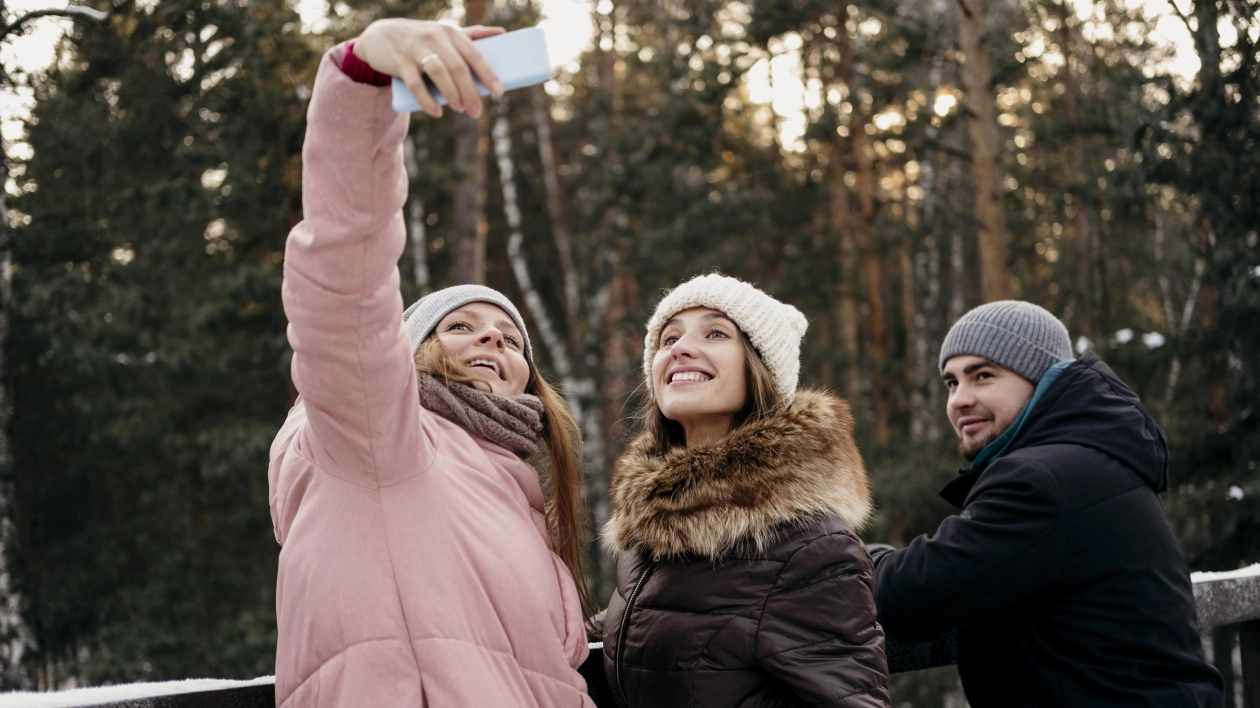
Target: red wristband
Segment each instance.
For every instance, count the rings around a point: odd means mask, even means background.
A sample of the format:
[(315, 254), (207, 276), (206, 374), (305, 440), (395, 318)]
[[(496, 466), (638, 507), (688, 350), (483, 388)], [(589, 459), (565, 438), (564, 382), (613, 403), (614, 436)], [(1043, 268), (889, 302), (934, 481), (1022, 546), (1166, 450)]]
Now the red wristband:
[(354, 45), (350, 42), (341, 67), (344, 74), (356, 82), (379, 86), (384, 86), (391, 83), (392, 77), (377, 71), (361, 59), (356, 56), (353, 51)]

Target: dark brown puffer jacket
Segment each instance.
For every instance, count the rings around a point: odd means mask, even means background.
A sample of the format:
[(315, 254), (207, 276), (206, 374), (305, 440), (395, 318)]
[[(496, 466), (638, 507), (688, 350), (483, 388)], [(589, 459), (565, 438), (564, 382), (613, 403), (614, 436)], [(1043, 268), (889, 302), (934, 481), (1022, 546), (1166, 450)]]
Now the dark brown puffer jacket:
[(871, 511), (867, 477), (852, 438), (852, 419), (845, 402), (829, 394), (802, 390), (784, 413), (744, 425), (713, 446), (697, 450), (675, 449), (662, 457), (650, 453), (646, 439), (635, 440), (617, 463), (611, 490), (612, 514), (604, 530), (604, 543), (618, 553), (617, 586), (605, 614), (604, 664), (609, 684), (621, 707), (831, 706), (848, 708), (889, 706), (884, 638), (872, 597), (873, 570), (870, 558), (852, 529), (862, 525)]

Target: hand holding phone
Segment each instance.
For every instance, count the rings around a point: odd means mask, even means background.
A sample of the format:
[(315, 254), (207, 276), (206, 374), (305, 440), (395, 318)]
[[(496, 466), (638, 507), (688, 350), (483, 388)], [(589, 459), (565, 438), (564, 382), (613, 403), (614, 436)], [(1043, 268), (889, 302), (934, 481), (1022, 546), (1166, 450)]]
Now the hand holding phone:
[(427, 77), (443, 91), (452, 110), (465, 112), (474, 117), (481, 114), (481, 99), (474, 82), (475, 75), (495, 94), (503, 92), (502, 84), (485, 58), (474, 44), (475, 40), (503, 34), (503, 28), (478, 26), (462, 28), (443, 23), (402, 18), (389, 18), (373, 22), (354, 42), (355, 55), (377, 71), (400, 79), (415, 91), (422, 109), (434, 117), (442, 115), (442, 108), (427, 91), (423, 79)]
[[(472, 42), (501, 83), (505, 91), (543, 83), (551, 78), (551, 68), (544, 33), (539, 27), (532, 27), (476, 40)], [(421, 104), (408, 88), (406, 82), (396, 75), (392, 83), (392, 104), (395, 112), (402, 113), (424, 110)], [(447, 99), (425, 71), (424, 82), (428, 91), (439, 105), (447, 105)], [(474, 67), (473, 83), (477, 92), (483, 96), (491, 93), (478, 78)]]

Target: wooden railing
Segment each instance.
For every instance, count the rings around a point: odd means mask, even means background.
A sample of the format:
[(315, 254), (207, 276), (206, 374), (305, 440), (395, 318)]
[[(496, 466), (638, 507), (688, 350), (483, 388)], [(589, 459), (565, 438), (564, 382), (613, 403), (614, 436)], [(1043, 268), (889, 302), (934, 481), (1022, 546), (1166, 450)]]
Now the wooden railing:
[[(268, 677), (248, 682), (211, 680), (116, 686), (74, 690), (56, 694), (0, 694), (0, 708), (31, 706), (50, 708), (271, 708), (274, 704), (274, 681)], [(1241, 657), (1242, 708), (1260, 708), (1260, 564), (1249, 568), (1228, 573), (1196, 573), (1193, 577), (1199, 627), (1205, 633), (1216, 627), (1237, 624)], [(956, 639), (951, 635), (932, 642), (911, 645), (890, 640), (886, 649), (891, 672), (902, 673), (955, 664)], [(600, 645), (592, 645), (591, 655), (581, 669), (590, 689), (591, 697), (600, 708), (615, 706), (604, 679)], [(1218, 663), (1233, 661), (1232, 654), (1218, 659)], [(1223, 674), (1234, 675), (1232, 669), (1223, 665)]]

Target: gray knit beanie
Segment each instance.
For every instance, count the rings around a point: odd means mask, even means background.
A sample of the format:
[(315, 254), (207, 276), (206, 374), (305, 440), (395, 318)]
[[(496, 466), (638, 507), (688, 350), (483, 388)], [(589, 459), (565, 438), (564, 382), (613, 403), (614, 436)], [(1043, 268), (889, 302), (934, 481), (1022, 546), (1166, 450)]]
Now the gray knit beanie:
[(1006, 300), (989, 303), (975, 308), (963, 315), (950, 329), (943, 342), (939, 362), (942, 372), (948, 359), (958, 355), (972, 355), (981, 357), (1012, 371), (1035, 384), (1049, 368), (1060, 361), (1074, 359), (1069, 334), (1065, 326), (1050, 312), (1039, 306), (1024, 301)]
[(470, 303), (483, 302), (497, 306), (507, 313), (520, 331), (524, 341), (524, 351), (527, 361), (533, 366), (532, 346), (522, 316), (510, 300), (498, 291), (482, 285), (468, 284), (449, 287), (425, 296), (407, 308), (403, 314), (403, 319), (411, 341), (413, 354), (447, 314)]

